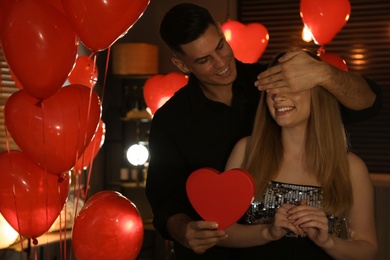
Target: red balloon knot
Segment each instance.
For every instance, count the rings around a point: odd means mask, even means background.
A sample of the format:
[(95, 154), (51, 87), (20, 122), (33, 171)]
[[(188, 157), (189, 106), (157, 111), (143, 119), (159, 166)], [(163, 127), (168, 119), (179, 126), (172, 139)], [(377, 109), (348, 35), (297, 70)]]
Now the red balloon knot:
[(32, 241), (34, 245), (38, 245), (38, 240), (36, 238), (32, 238)]
[(64, 181), (65, 179), (65, 173), (61, 173), (63, 174), (59, 174), (58, 177), (58, 183), (60, 183)]
[(41, 108), (42, 106), (42, 104), (43, 100), (38, 101), (35, 105), (36, 106)]

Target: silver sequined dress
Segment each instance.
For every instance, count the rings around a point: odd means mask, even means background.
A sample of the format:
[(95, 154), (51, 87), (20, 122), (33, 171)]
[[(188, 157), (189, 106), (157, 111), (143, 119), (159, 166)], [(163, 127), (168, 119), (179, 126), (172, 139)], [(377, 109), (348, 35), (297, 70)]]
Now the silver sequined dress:
[[(296, 204), (302, 200), (306, 200), (308, 205), (310, 205), (321, 208), (323, 199), (322, 194), (322, 189), (316, 186), (312, 186), (291, 184), (272, 181), (269, 184), (264, 195), (264, 201), (255, 201), (253, 202), (240, 222), (243, 224), (253, 225), (254, 224), (268, 224), (272, 223), (277, 210), (283, 203)], [(246, 250), (245, 255), (242, 256), (242, 259), (332, 259), (322, 249), (317, 246), (307, 237), (295, 235), (293, 232), (288, 232), (281, 240), (274, 241), (262, 246), (252, 248), (252, 250)], [(327, 213), (329, 228), (329, 233), (340, 236), (345, 223), (344, 219)]]

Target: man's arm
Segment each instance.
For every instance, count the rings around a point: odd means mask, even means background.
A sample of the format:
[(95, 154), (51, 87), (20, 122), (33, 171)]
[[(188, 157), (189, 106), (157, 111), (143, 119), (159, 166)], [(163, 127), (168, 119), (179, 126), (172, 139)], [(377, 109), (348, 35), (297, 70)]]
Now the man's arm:
[(355, 110), (362, 110), (372, 107), (376, 101), (376, 94), (364, 78), (356, 74), (341, 70), (325, 62), (317, 60), (311, 57), (303, 50), (297, 51), (289, 51), (279, 59), (280, 63), (259, 74), (258, 80), (254, 84), (261, 90), (265, 90), (272, 94), (279, 93), (299, 92), (313, 87), (319, 85), (323, 87), (336, 97), (341, 104), (350, 109)]

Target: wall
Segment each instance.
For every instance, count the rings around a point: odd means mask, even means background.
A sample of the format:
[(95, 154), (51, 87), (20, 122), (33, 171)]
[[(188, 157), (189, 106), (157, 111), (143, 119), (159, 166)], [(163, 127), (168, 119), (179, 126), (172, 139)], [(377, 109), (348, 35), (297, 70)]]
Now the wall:
[(159, 28), (160, 22), (166, 12), (173, 6), (179, 3), (188, 2), (197, 4), (207, 8), (217, 21), (223, 23), (229, 13), (229, 18), (236, 19), (236, 1), (234, 0), (192, 0), (187, 1), (171, 0), (152, 0), (143, 15), (124, 37), (117, 42), (144, 42), (158, 45), (160, 49), (159, 62), (160, 73), (166, 73), (177, 70), (170, 62), (171, 54), (169, 50), (162, 41), (159, 36)]

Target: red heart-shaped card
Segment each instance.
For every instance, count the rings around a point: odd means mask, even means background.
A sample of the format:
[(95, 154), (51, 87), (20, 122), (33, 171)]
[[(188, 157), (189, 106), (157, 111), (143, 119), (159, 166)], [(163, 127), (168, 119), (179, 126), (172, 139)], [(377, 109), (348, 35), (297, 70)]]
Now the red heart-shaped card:
[(247, 210), (253, 200), (255, 192), (255, 186), (253, 177), (246, 171), (242, 169), (232, 169), (221, 173), (215, 169), (209, 168), (202, 168), (193, 172), (189, 177), (186, 184), (186, 189), (188, 197), (193, 207), (202, 218), (207, 221), (214, 221), (218, 223), (218, 229), (222, 230), (225, 229), (239, 220)]

